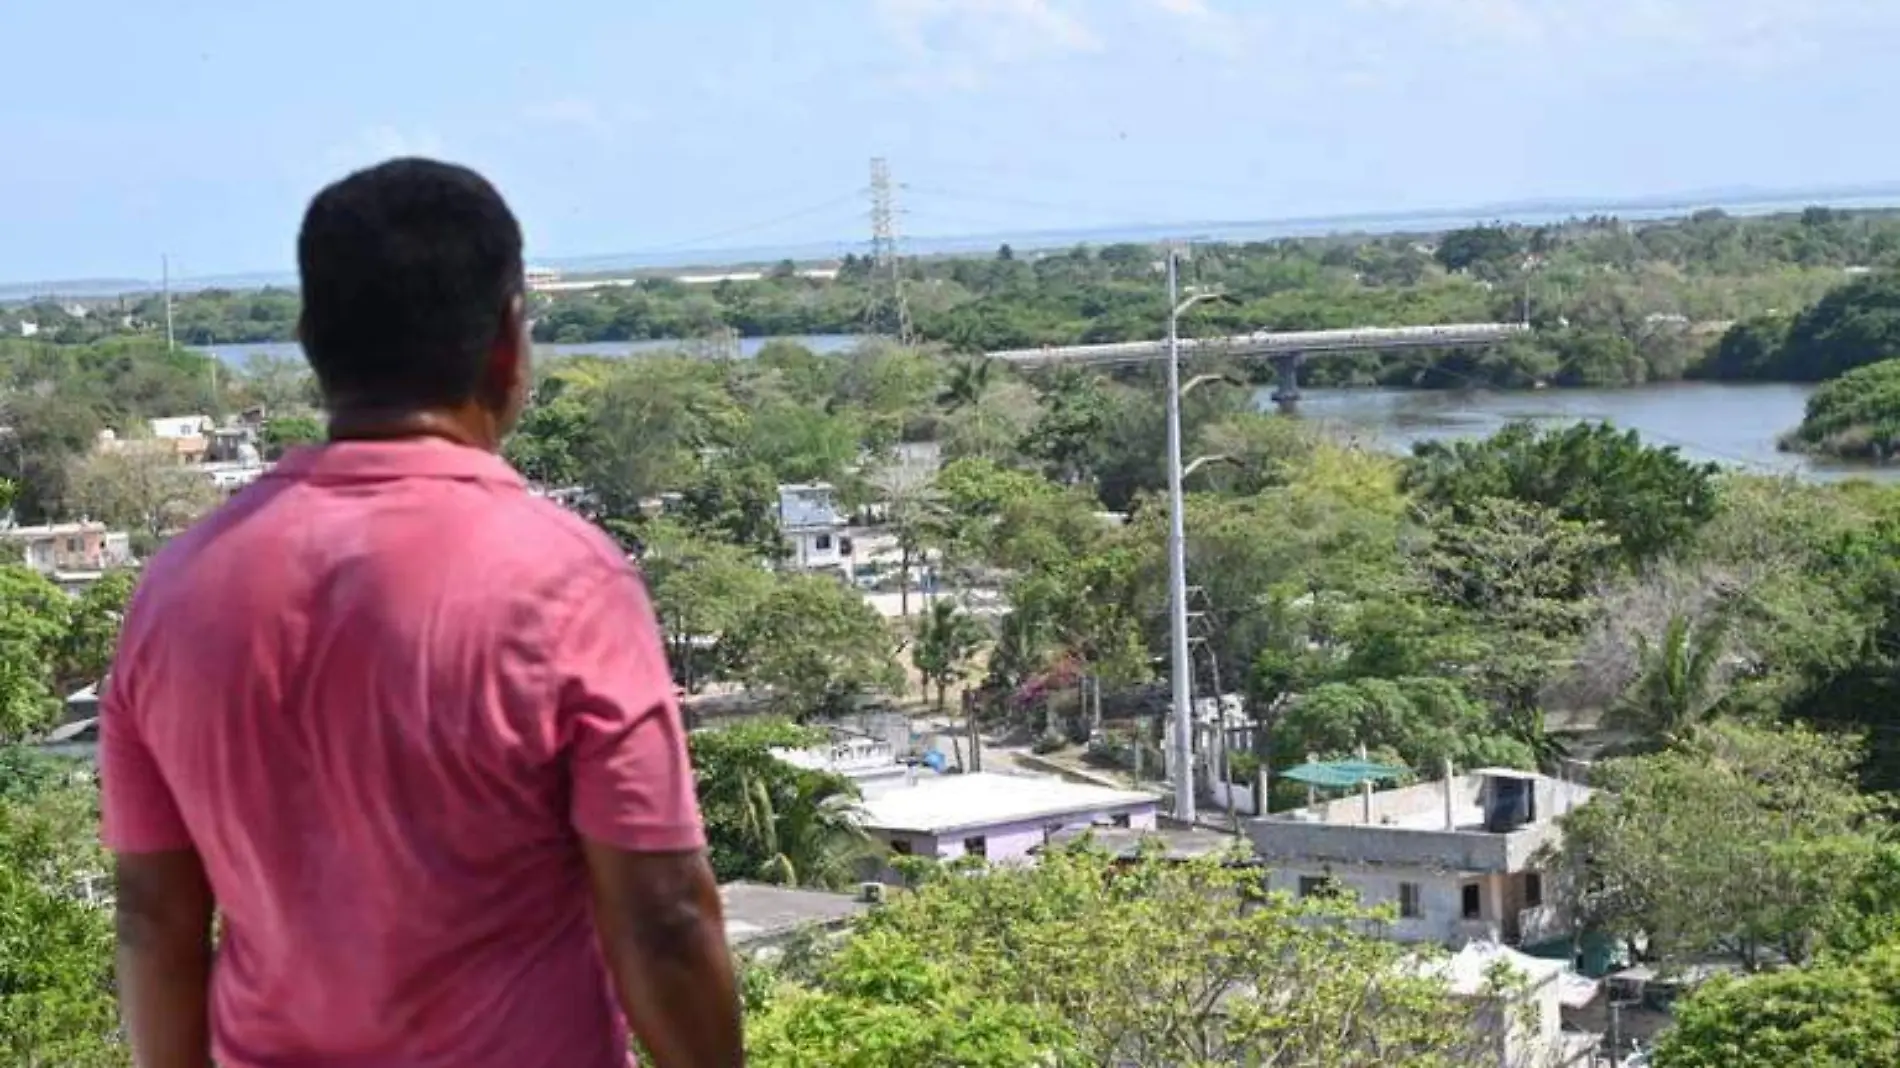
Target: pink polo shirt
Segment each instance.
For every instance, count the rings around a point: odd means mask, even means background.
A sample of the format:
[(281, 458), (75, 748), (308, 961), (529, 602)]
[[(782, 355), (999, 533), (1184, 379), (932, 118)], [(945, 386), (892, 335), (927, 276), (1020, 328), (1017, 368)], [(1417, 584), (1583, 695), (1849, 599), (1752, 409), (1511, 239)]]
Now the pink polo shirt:
[(198, 850), (224, 919), (211, 996), (216, 1056), (225, 1068), (622, 1068), (629, 1062), (625, 1027), (597, 945), (579, 836), (635, 851), (693, 851), (705, 845), (678, 711), (656, 624), (640, 579), (610, 540), (559, 506), (534, 498), (502, 459), (443, 441), (348, 442), (299, 451), (153, 559), (129, 610), (104, 707), (102, 753), (105, 843), (116, 852)]

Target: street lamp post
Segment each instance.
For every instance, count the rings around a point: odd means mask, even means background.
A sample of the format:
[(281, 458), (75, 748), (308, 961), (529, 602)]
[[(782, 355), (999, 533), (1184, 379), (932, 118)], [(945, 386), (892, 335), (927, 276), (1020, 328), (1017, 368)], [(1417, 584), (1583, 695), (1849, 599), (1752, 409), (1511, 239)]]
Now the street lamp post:
[(1169, 553), (1171, 633), (1171, 672), (1176, 765), (1174, 818), (1192, 824), (1197, 813), (1193, 761), (1192, 673), (1187, 620), (1181, 410), (1182, 389), (1179, 354), (1179, 318), (1200, 301), (1225, 298), (1217, 292), (1202, 292), (1180, 299), (1178, 276), (1179, 249), (1168, 248), (1166, 266), (1170, 313), (1168, 322), (1166, 367), (1169, 516)]

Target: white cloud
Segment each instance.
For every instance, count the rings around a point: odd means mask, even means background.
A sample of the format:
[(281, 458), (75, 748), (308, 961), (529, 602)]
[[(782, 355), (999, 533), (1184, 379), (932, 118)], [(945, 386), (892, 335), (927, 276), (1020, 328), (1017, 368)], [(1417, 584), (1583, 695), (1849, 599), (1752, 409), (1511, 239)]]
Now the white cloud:
[(1069, 55), (1101, 51), (1104, 42), (1080, 16), (1076, 4), (1062, 0), (873, 0), (875, 11), (894, 41), (905, 53), (915, 80), (959, 88), (974, 88), (984, 84), (995, 71), (1015, 65)]

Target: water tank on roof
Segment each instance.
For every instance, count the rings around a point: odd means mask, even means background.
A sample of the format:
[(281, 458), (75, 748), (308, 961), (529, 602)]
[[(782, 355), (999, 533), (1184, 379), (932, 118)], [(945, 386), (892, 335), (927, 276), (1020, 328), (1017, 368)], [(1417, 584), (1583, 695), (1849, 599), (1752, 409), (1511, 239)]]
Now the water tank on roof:
[(1534, 822), (1534, 782), (1528, 779), (1514, 777), (1494, 776), (1489, 779), (1485, 796), (1485, 830), (1494, 833), (1508, 833)]

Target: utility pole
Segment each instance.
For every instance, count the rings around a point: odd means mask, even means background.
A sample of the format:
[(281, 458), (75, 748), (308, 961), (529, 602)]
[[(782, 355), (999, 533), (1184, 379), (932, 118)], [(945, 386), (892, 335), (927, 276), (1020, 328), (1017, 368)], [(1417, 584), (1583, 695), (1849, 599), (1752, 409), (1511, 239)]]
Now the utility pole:
[(870, 195), (871, 199), (872, 251), (875, 296), (868, 309), (874, 328), (882, 327), (882, 313), (887, 306), (894, 316), (894, 327), (899, 343), (908, 344), (912, 341), (912, 330), (897, 246), (895, 195), (888, 162), (883, 156), (871, 159)]
[(1167, 330), (1166, 379), (1169, 515), (1169, 563), (1171, 626), (1171, 676), (1174, 718), (1175, 776), (1175, 819), (1191, 825), (1196, 817), (1196, 788), (1193, 764), (1191, 665), (1188, 644), (1182, 455), (1182, 443), (1178, 321), (1183, 308), (1179, 301), (1178, 268), (1179, 250), (1171, 244), (1167, 250), (1167, 286), (1170, 311)]
[(162, 279), (162, 292), (164, 308), (167, 346), (169, 351), (175, 351), (175, 340), (173, 322), (173, 313), (171, 293), (169, 283), (169, 266), (168, 255), (162, 255), (161, 259)]

